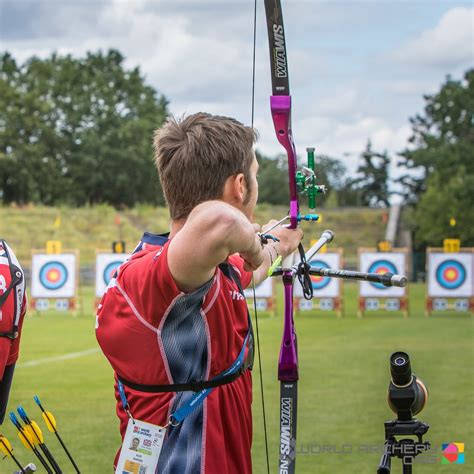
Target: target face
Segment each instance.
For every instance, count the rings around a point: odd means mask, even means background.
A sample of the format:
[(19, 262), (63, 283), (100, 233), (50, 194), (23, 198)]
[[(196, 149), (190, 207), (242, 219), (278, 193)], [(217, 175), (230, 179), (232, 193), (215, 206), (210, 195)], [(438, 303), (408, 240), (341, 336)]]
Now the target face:
[(474, 259), (473, 254), (469, 252), (449, 253), (449, 254), (438, 252), (428, 252), (427, 256), (428, 272), (428, 296), (434, 298), (440, 297), (449, 298), (454, 298), (461, 297), (468, 298), (474, 296), (474, 286), (473, 273)]
[(76, 296), (77, 284), (76, 279), (77, 259), (75, 254), (68, 254), (34, 254), (32, 264), (32, 276), (31, 274), (32, 285), (31, 290), (33, 298), (73, 298)]
[(113, 279), (120, 266), (127, 260), (129, 254), (103, 253), (97, 253), (96, 258), (96, 278), (95, 276), (96, 284), (95, 283), (96, 291), (96, 297), (100, 299)]
[[(340, 296), (341, 288), (342, 288), (341, 279), (325, 277), (326, 276), (310, 275), (315, 298), (336, 298)], [(337, 269), (341, 267), (341, 254), (339, 251), (317, 254), (317, 255), (310, 263), (311, 267), (316, 268), (333, 269)], [(304, 297), (301, 285), (298, 279), (295, 279), (294, 288), (294, 293), (295, 297), (300, 298)]]
[[(406, 264), (407, 258), (405, 252), (361, 252), (359, 254), (359, 271), (369, 273), (383, 274), (388, 273), (399, 274), (406, 275)], [(359, 296), (366, 298), (403, 298), (406, 294), (406, 288), (394, 287), (387, 287), (380, 283), (361, 281), (359, 284)]]
[(51, 262), (47, 263), (41, 267), (39, 275), (40, 282), (46, 289), (51, 290), (57, 290), (64, 286), (68, 279), (68, 273), (67, 269), (63, 263), (56, 261)]
[[(379, 260), (372, 263), (369, 267), (368, 272), (370, 273), (383, 274), (387, 273), (398, 274), (397, 269), (393, 263), (387, 260)], [(386, 290), (389, 288), (380, 283), (376, 283), (370, 282), (373, 287), (382, 290)]]
[(447, 260), (439, 265), (436, 270), (436, 278), (438, 282), (443, 288), (450, 289), (456, 289), (460, 287), (465, 282), (466, 276), (466, 270), (463, 264), (456, 260)]
[[(321, 276), (315, 275), (311, 275), (311, 278), (313, 289), (318, 290), (322, 289), (329, 285), (331, 281), (332, 280), (328, 277)], [(320, 260), (315, 260), (311, 262), (311, 266), (313, 267), (317, 267), (321, 268), (328, 269), (330, 268), (328, 264), (327, 263)]]
[(124, 261), (118, 260), (111, 262), (104, 268), (102, 279), (103, 278), (105, 284), (108, 285), (115, 274), (118, 268), (123, 262)]

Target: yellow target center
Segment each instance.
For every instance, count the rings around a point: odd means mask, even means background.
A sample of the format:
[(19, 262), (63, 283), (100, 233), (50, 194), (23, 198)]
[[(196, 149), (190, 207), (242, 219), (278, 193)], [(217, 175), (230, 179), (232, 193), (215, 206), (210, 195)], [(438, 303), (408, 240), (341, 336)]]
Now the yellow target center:
[(452, 270), (448, 270), (446, 274), (446, 278), (451, 281), (456, 279), (456, 273), (455, 271), (451, 269)]
[(49, 279), (54, 282), (58, 281), (60, 276), (58, 271), (54, 270), (52, 270), (49, 274)]

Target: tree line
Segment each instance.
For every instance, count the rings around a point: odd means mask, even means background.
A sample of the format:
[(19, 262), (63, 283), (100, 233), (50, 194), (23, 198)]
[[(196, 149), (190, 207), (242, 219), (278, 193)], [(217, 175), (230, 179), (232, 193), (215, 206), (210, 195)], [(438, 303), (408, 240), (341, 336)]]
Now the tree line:
[[(20, 65), (7, 51), (0, 56), (0, 203), (7, 204), (81, 205), (105, 203), (118, 207), (131, 207), (140, 202), (163, 206), (164, 200), (152, 159), (152, 134), (168, 117), (168, 99), (147, 84), (139, 68), (126, 69), (124, 56), (114, 49), (106, 52), (89, 53), (81, 58), (54, 54), (44, 60), (34, 56)], [(341, 158), (317, 155), (318, 182), (327, 184), (330, 191), (318, 199), (319, 206), (351, 206), (388, 207), (391, 194), (398, 192), (410, 211), (407, 218), (420, 245), (437, 243), (450, 231), (449, 221), (452, 216), (457, 220), (456, 232), (466, 245), (474, 245), (474, 232), (470, 224), (473, 220), (474, 184), (474, 70), (468, 70), (460, 81), (448, 78), (436, 94), (424, 96), (425, 106), (424, 111), (410, 119), (412, 130), (409, 146), (398, 154), (399, 165), (405, 172), (396, 180), (391, 182), (389, 176), (390, 157), (386, 151), (374, 150), (369, 139), (366, 148), (361, 151), (356, 176), (349, 176)], [(288, 204), (287, 166), (286, 156), (268, 157), (258, 153), (259, 163), (260, 201), (272, 204)]]

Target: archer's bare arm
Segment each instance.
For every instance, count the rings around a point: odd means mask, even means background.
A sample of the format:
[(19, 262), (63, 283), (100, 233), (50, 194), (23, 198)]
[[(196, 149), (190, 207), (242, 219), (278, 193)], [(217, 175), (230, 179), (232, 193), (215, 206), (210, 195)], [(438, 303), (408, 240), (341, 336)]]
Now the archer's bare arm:
[(245, 270), (252, 271), (256, 269), (262, 264), (264, 258), (259, 238), (256, 233), (256, 228), (249, 221), (244, 214), (234, 207), (221, 201), (209, 201), (199, 205), (191, 212), (183, 226), (170, 242), (168, 253), (168, 263), (170, 271), (178, 287), (183, 291), (189, 292), (198, 288), (211, 279), (214, 274), (216, 267), (232, 254), (238, 253), (245, 259)]

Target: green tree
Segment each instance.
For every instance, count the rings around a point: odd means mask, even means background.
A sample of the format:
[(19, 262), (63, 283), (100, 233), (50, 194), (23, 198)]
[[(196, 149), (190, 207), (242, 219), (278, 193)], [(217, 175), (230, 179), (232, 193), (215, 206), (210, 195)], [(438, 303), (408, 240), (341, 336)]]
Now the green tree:
[(337, 199), (339, 207), (356, 207), (364, 205), (362, 197), (362, 190), (357, 184), (357, 180), (353, 178), (346, 177), (337, 192)]
[[(412, 126), (411, 147), (402, 152), (400, 166), (406, 167), (407, 173), (398, 180), (403, 186), (403, 194), (407, 203), (414, 206), (412, 228), (415, 232), (415, 241), (418, 248), (428, 245), (439, 246), (445, 237), (452, 237), (454, 231), (461, 239), (463, 245), (474, 246), (474, 236), (472, 203), (474, 198), (474, 68), (464, 74), (463, 80), (456, 81), (448, 77), (438, 93), (424, 97), (426, 103), (423, 114), (419, 114), (409, 120)], [(455, 217), (457, 222), (456, 231), (449, 227), (450, 217)]]
[(138, 68), (125, 70), (123, 56), (117, 51), (111, 50), (106, 53), (89, 53), (83, 58), (53, 55), (44, 60), (33, 57), (20, 67), (7, 52), (0, 59), (0, 186), (3, 202), (39, 202), (50, 205), (64, 202), (79, 205), (104, 202), (117, 206), (131, 206), (139, 202), (160, 204), (164, 202), (153, 165), (151, 144), (153, 131), (163, 123), (167, 114), (167, 100), (146, 83)]
[(362, 164), (360, 164), (357, 170), (359, 177), (353, 180), (349, 183), (358, 197), (362, 205), (370, 207), (389, 207), (389, 197), (391, 193), (389, 190), (389, 169), (390, 159), (387, 152), (380, 153), (373, 150), (370, 140), (367, 141), (366, 149), (361, 153)]
[(259, 165), (258, 177), (259, 189), (259, 202), (271, 204), (273, 205), (278, 204), (287, 205), (289, 201), (288, 184), (287, 157), (282, 155), (275, 158), (266, 157), (257, 151), (256, 154)]

